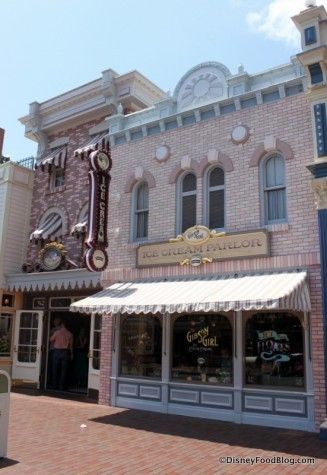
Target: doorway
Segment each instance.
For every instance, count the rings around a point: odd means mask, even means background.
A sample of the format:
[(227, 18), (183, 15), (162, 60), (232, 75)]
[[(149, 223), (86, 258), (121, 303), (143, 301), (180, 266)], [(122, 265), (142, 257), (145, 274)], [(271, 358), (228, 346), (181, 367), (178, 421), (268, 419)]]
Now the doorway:
[[(51, 310), (50, 315), (48, 329), (48, 336), (47, 341), (49, 342), (48, 347), (46, 375), (46, 390), (54, 390), (53, 382), (55, 378), (53, 372), (54, 368), (53, 347), (50, 342), (50, 337), (59, 326), (61, 322), (64, 322), (66, 327), (73, 335), (73, 356), (69, 363), (64, 388), (64, 392), (80, 394), (87, 394), (88, 388), (88, 370), (89, 364), (88, 360), (90, 341), (90, 316), (77, 313), (73, 313), (67, 310)], [(59, 371), (61, 370), (59, 365)]]

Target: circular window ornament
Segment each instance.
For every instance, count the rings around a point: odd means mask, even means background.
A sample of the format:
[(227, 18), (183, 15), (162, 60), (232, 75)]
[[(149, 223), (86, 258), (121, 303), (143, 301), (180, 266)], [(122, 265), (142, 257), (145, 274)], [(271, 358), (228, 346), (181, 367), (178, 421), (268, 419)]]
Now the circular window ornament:
[(159, 162), (163, 162), (169, 159), (170, 155), (170, 147), (164, 144), (159, 146), (158, 146), (155, 151), (155, 159)]
[(231, 133), (231, 139), (233, 143), (237, 144), (241, 144), (245, 143), (248, 139), (250, 135), (250, 131), (248, 127), (244, 125), (236, 125), (238, 126), (234, 127)]
[(61, 264), (64, 258), (66, 251), (63, 245), (55, 242), (45, 245), (44, 247), (40, 252), (40, 260), (41, 268), (46, 271), (52, 271), (57, 269)]

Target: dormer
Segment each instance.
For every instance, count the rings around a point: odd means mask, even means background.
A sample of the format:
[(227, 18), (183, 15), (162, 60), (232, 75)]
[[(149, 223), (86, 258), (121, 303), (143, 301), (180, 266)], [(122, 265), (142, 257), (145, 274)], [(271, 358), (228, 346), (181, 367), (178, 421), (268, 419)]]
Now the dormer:
[(302, 52), (296, 55), (305, 68), (308, 78), (310, 78), (310, 86), (315, 87), (321, 85), (325, 85), (327, 81), (327, 12), (323, 6), (316, 7), (314, 1), (307, 1), (307, 9), (292, 17), (292, 19), (301, 34), (301, 40)]

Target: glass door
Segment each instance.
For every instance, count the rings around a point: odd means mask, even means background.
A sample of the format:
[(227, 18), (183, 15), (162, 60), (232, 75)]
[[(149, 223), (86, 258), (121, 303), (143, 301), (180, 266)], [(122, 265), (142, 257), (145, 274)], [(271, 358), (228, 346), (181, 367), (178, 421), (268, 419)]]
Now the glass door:
[(91, 319), (90, 339), (89, 360), (89, 369), (88, 388), (91, 389), (99, 390), (100, 368), (101, 342), (101, 316), (97, 314), (92, 314)]
[(12, 379), (15, 380), (22, 380), (30, 382), (35, 382), (39, 389), (39, 381), (41, 357), (42, 325), (43, 325), (43, 312), (39, 311), (23, 311), (16, 311), (16, 321), (14, 335), (14, 347), (13, 356)]

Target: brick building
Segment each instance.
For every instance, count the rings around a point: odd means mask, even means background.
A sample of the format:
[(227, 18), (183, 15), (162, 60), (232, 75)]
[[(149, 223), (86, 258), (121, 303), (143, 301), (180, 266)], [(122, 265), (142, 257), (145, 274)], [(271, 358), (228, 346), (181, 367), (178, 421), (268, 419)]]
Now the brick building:
[[(89, 110), (92, 83), (40, 105), (32, 104), (29, 116), (23, 119), (29, 135), (40, 143), (39, 167), (36, 173), (30, 234), (32, 239), (26, 264), (27, 273), (7, 276), (8, 289), (25, 291), (25, 311), (39, 315), (37, 308), (47, 316), (43, 342), (46, 349), (54, 317), (60, 312), (75, 330), (84, 325), (90, 333), (90, 350), (97, 364), (89, 363), (89, 392), (99, 391), (99, 403), (164, 412), (278, 427), (292, 427), (310, 431), (317, 430), (326, 416), (325, 357), (326, 331), (325, 266), (324, 227), (326, 202), (325, 193), (326, 132), (325, 89), (326, 12), (323, 7), (310, 7), (293, 18), (302, 36), (302, 52), (288, 64), (250, 76), (241, 66), (234, 75), (219, 62), (202, 63), (182, 76), (171, 98), (148, 82), (152, 95), (142, 102), (124, 102), (125, 94), (97, 82), (106, 100), (93, 99), (94, 111)], [(81, 268), (86, 226), (91, 226), (96, 207), (87, 215), (88, 184), (87, 175), (91, 165), (109, 154), (110, 142), (112, 163), (108, 221), (109, 245), (107, 249), (109, 264), (101, 276)], [(47, 242), (59, 255), (64, 244), (66, 269), (38, 273), (39, 266), (51, 265), (51, 259), (44, 260)], [(45, 357), (40, 379), (47, 387), (47, 361)], [(85, 94), (85, 101), (79, 113), (72, 104)], [(127, 95), (134, 89), (123, 84)], [(38, 368), (35, 364), (34, 380), (38, 380)], [(74, 317), (67, 317), (69, 304)], [(95, 294), (99, 285), (107, 288)]]

